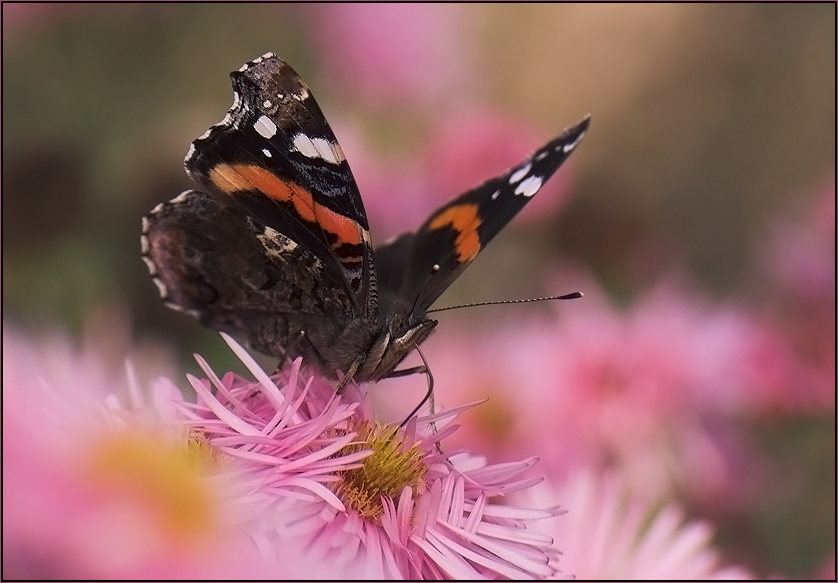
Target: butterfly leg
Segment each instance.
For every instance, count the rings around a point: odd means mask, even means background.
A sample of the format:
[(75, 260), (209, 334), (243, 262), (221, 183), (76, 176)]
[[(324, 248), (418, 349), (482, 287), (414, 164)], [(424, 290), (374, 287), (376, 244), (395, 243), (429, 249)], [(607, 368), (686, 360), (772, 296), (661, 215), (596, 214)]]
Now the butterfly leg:
[(414, 368), (396, 372), (400, 372), (405, 374), (391, 374), (386, 378), (391, 378), (405, 376), (409, 374), (423, 373), (426, 374), (428, 381), (428, 388), (425, 395), (418, 405), (409, 413), (400, 425), (402, 428), (426, 403), (430, 402), (430, 412), (432, 415), (435, 411), (435, 405), (433, 393), (433, 389), (434, 381), (429, 369), (426, 367), (414, 367)]
[[(434, 381), (432, 374), (425, 358), (417, 345), (416, 349), (423, 361), (423, 365), (418, 366), (391, 372), (386, 378), (396, 378), (416, 374), (425, 374), (428, 381), (428, 388), (425, 395), (421, 401), (409, 414), (399, 426), (402, 427), (417, 413), (426, 402), (428, 401), (431, 415), (435, 414), (435, 404), (433, 391)], [(431, 422), (429, 425), (434, 435), (437, 433), (435, 422)], [(438, 441), (436, 446), (438, 453), (443, 453)]]
[(423, 365), (421, 365), (405, 369), (390, 372), (385, 378), (395, 378), (417, 374), (423, 374), (427, 372), (427, 368)]
[(363, 360), (359, 357), (352, 362), (349, 368), (343, 376), (339, 382), (336, 388), (336, 394), (340, 395), (343, 391), (346, 386), (360, 367)]
[[(280, 372), (286, 365), (291, 363), (293, 359), (291, 355), (294, 354), (294, 348), (299, 345), (300, 341), (306, 341), (311, 345), (311, 343), (304, 331), (300, 331), (298, 335), (291, 340), (285, 347), (280, 347), (282, 354), (279, 361), (276, 366), (275, 374)], [(316, 347), (310, 346), (316, 351)]]
[(292, 342), (288, 347), (282, 349), (282, 355), (279, 357), (280, 359), (275, 368), (274, 374), (279, 374), (286, 366), (286, 365), (291, 363), (292, 359), (289, 355), (289, 350), (296, 342)]

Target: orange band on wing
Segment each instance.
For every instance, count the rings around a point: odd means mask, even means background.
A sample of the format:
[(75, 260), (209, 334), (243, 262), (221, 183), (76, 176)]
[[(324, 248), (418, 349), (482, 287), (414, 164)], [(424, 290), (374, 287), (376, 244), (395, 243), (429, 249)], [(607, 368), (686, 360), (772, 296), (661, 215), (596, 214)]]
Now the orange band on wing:
[(478, 216), (478, 207), (473, 204), (463, 204), (448, 208), (433, 219), (430, 224), (430, 229), (435, 230), (449, 226), (457, 232), (455, 244), (459, 262), (464, 263), (469, 262), (475, 258), (481, 248), (478, 230), (482, 222)]
[(293, 183), (284, 181), (266, 169), (257, 166), (245, 164), (219, 164), (210, 171), (209, 178), (216, 187), (229, 195), (239, 191), (251, 191), (256, 190), (275, 200), (292, 204), (296, 212), (303, 220), (319, 224), (323, 229), (337, 236), (337, 245), (346, 244), (361, 244), (363, 230), (358, 223), (314, 201), (311, 192)]

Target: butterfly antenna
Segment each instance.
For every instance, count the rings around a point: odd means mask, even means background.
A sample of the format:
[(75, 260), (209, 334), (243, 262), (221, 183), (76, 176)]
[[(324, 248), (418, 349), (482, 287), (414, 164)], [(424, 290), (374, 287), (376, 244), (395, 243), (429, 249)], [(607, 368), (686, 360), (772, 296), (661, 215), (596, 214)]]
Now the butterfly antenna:
[(582, 298), (584, 293), (577, 291), (571, 293), (558, 296), (552, 296), (537, 298), (510, 300), (504, 300), (464, 304), (427, 310), (427, 313), (431, 313), (463, 308), (492, 305), (528, 303), (534, 302), (558, 300), (566, 300)]

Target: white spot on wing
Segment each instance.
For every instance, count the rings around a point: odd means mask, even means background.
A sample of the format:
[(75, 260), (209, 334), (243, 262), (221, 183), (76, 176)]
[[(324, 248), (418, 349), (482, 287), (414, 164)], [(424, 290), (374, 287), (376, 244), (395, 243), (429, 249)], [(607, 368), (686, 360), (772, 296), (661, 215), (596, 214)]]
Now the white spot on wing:
[(278, 129), (275, 123), (266, 116), (262, 115), (254, 124), (254, 129), (262, 136), (267, 139), (269, 139), (275, 136)]
[(265, 100), (262, 105), (266, 109), (268, 109), (272, 107), (272, 102), (269, 100)]
[(538, 161), (540, 161), (544, 159), (548, 154), (548, 152), (544, 151), (542, 152), (536, 156), (535, 160)]
[(152, 280), (157, 287), (161, 298), (165, 298), (168, 292), (166, 287), (160, 279), (156, 277), (153, 277)]
[[(152, 260), (143, 254), (142, 258), (146, 265), (150, 274), (154, 277), (157, 273), (156, 266)], [(145, 241), (145, 247), (149, 247), (147, 241)], [(143, 251), (146, 252), (148, 251)]]
[[(174, 203), (180, 203), (184, 202), (187, 198), (191, 191), (184, 191), (176, 197), (169, 202)], [(157, 206), (162, 208), (163, 204), (162, 202), (161, 204)]]
[(291, 97), (301, 102), (308, 98), (310, 95), (307, 86), (302, 86), (298, 94), (291, 94)]
[(294, 137), (293, 146), (294, 150), (302, 154), (307, 157), (312, 158), (319, 157), (319, 154), (313, 142), (313, 140), (304, 134), (300, 133)]
[(517, 195), (523, 194), (526, 197), (530, 197), (536, 194), (542, 184), (542, 179), (537, 176), (531, 176), (521, 181), (514, 192)]
[(336, 164), (340, 164), (341, 162), (345, 160), (345, 156), (341, 148), (337, 142), (331, 143), (327, 141), (332, 158), (324, 158)]
[(512, 174), (509, 179), (509, 183), (510, 185), (514, 184), (518, 182), (522, 179), (528, 174), (532, 167), (532, 163), (527, 163)]
[(491, 196), (491, 200), (496, 200), (500, 194), (500, 190), (496, 190)]
[(297, 248), (298, 244), (288, 237), (269, 227), (265, 227), (263, 234), (257, 235), (257, 239), (261, 242), (266, 253), (269, 257), (278, 259)]
[(582, 132), (573, 142), (565, 145), (562, 148), (565, 153), (567, 153), (573, 150), (578, 144), (584, 136), (586, 132)]
[(345, 158), (341, 148), (338, 144), (322, 138), (311, 138), (303, 133), (299, 133), (294, 137), (293, 144), (294, 150), (310, 158), (320, 158), (327, 162), (334, 164), (340, 164)]
[(263, 154), (268, 157), (272, 157), (272, 156), (271, 152), (267, 149), (262, 149)]
[(196, 318), (200, 319), (201, 314), (198, 310), (190, 309), (185, 308), (171, 301), (164, 301), (164, 305), (169, 308)]

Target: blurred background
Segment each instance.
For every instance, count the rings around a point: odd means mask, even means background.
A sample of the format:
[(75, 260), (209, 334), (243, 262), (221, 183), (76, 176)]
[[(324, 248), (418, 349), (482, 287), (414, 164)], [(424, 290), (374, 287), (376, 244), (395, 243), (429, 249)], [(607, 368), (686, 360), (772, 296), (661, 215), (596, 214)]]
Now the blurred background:
[[(573, 157), (436, 305), (584, 292), (584, 299), (552, 305), (486, 307), (441, 314), (439, 331), (426, 343), (440, 402), (451, 406), (490, 396), (489, 403), (463, 416), (460, 442), (498, 462), (516, 455), (539, 455), (548, 471), (560, 476), (582, 463), (626, 472), (638, 491), (685, 505), (690, 515), (712, 520), (722, 554), (764, 577), (835, 577), (835, 4), (639, 5), (97, 5), (3, 4), (3, 327), (65, 331), (119, 365), (129, 353), (145, 378), (195, 369), (189, 355), (199, 351), (220, 371), (235, 364), (217, 336), (163, 306), (139, 256), (140, 219), (147, 211), (191, 186), (181, 165), (190, 142), (223, 117), (233, 99), (228, 73), (269, 50), (288, 61), (312, 89), (346, 153), (364, 199), (375, 243), (415, 226), (439, 203), (508, 168), (583, 115), (592, 114), (592, 128)], [(381, 391), (409, 411), (424, 389), (424, 379), (404, 379)]]

